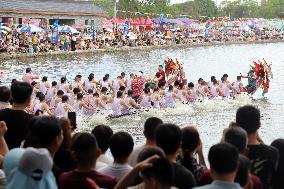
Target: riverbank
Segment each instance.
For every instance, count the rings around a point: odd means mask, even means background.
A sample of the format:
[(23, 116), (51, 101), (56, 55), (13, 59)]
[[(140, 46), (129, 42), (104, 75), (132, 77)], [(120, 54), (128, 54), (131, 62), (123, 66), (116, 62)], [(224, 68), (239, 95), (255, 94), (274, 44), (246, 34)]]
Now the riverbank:
[(168, 49), (170, 48), (175, 49), (191, 47), (215, 46), (227, 45), (248, 44), (254, 44), (273, 43), (284, 42), (284, 40), (277, 40), (258, 41), (248, 42), (225, 42), (227, 43), (210, 42), (199, 44), (180, 44), (157, 46), (152, 46), (130, 47), (118, 48), (96, 49), (85, 50), (69, 51), (56, 51), (37, 53), (29, 54), (13, 54), (1, 53), (0, 56), (0, 61), (4, 61), (12, 59), (17, 59), (17, 60), (21, 59), (34, 58), (32, 59), (40, 58), (48, 56), (54, 57), (63, 58), (67, 55), (74, 56), (72, 55), (90, 54), (111, 53), (117, 52), (134, 51), (138, 51), (142, 50), (145, 51), (149, 51), (157, 49)]

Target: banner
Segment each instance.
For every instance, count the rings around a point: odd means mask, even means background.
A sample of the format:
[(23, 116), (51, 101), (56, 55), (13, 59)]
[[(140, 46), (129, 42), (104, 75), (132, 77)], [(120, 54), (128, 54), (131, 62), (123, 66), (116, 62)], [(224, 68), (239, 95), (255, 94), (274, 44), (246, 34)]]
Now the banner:
[(124, 35), (127, 35), (129, 30), (129, 23), (126, 19), (124, 26)]
[(92, 41), (96, 40), (95, 39), (95, 33), (94, 24), (94, 20), (91, 20), (91, 29), (92, 37)]
[(52, 32), (52, 36), (51, 43), (57, 43), (58, 39), (58, 24), (59, 20), (58, 19), (56, 20), (55, 21), (53, 25), (54, 27)]
[(160, 16), (160, 28), (163, 28), (164, 23), (163, 20), (164, 15), (162, 13)]

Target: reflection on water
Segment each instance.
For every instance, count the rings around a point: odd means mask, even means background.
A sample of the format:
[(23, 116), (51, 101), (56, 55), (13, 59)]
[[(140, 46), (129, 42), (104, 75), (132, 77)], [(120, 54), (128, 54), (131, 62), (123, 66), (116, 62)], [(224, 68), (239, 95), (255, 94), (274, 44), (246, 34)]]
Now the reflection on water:
[[(131, 133), (135, 139), (137, 144), (143, 141), (142, 132), (144, 120), (149, 116), (155, 116), (162, 117), (165, 122), (172, 122), (182, 126), (193, 124), (198, 127), (206, 149), (213, 144), (220, 140), (223, 128), (227, 126), (229, 122), (234, 121), (235, 114), (237, 107), (247, 103), (253, 103), (261, 109), (262, 115), (262, 126), (260, 131), (263, 139), (266, 143), (270, 144), (272, 140), (280, 137), (284, 137), (284, 118), (283, 114), (284, 106), (284, 58), (283, 54), (284, 50), (284, 43), (277, 43), (273, 44), (232, 45), (228, 46), (218, 46), (178, 49), (164, 50), (118, 52), (108, 54), (77, 56), (67, 56), (63, 58), (49, 57), (35, 60), (31, 59), (24, 61), (13, 60), (1, 63), (2, 70), (6, 73), (5, 81), (10, 82), (12, 78), (21, 78), (22, 74), (26, 67), (32, 67), (33, 71), (49, 77), (49, 81), (58, 80), (62, 76), (67, 75), (70, 82), (78, 73), (85, 77), (91, 72), (95, 73), (95, 78), (101, 79), (105, 73), (110, 73), (112, 78), (124, 71), (128, 74), (142, 70), (146, 75), (153, 76), (159, 64), (162, 64), (165, 57), (176, 57), (183, 63), (189, 81), (196, 81), (201, 77), (209, 81), (211, 75), (215, 75), (218, 79), (226, 72), (229, 76), (229, 80), (233, 82), (239, 73), (245, 74), (249, 68), (249, 63), (253, 60), (264, 58), (272, 62), (272, 66), (274, 75), (269, 93), (265, 99), (259, 98), (254, 102), (243, 100), (232, 102), (209, 102), (206, 104), (201, 104), (191, 107), (185, 107), (189, 109), (184, 111), (179, 108), (178, 113), (170, 112), (153, 112), (117, 119), (106, 121), (103, 116), (95, 116), (83, 121), (88, 122), (91, 128), (95, 123), (103, 123), (111, 125), (114, 130), (125, 130)], [(229, 103), (233, 103), (233, 105), (228, 106)]]

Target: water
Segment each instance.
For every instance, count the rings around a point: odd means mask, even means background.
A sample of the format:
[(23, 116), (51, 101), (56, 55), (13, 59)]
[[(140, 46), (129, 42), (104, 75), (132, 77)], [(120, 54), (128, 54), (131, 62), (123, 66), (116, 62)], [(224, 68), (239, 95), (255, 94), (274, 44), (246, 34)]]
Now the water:
[(3, 62), (0, 65), (6, 74), (4, 82), (10, 82), (12, 78), (21, 78), (22, 74), (26, 67), (31, 67), (34, 72), (42, 73), (42, 75), (48, 76), (49, 80), (58, 80), (62, 76), (66, 75), (70, 82), (75, 75), (81, 74), (85, 79), (90, 72), (94, 73), (97, 79), (102, 78), (106, 73), (110, 73), (112, 78), (124, 71), (128, 74), (142, 70), (147, 75), (153, 77), (159, 64), (162, 64), (164, 59), (168, 57), (178, 58), (184, 65), (187, 77), (189, 81), (196, 81), (201, 77), (208, 81), (212, 74), (219, 78), (226, 72), (229, 76), (229, 80), (233, 82), (239, 73), (245, 74), (248, 70), (251, 61), (264, 58), (272, 62), (272, 67), (274, 75), (269, 93), (266, 98), (262, 98), (256, 93), (257, 100), (253, 102), (245, 96), (235, 101), (230, 100), (228, 101), (206, 102), (190, 107), (182, 105), (176, 110), (165, 111), (161, 112), (153, 111), (132, 116), (107, 121), (102, 115), (98, 115), (88, 118), (79, 118), (82, 125), (88, 125), (87, 130), (90, 130), (95, 124), (102, 123), (110, 125), (115, 131), (122, 130), (131, 133), (135, 140), (136, 145), (145, 141), (142, 135), (143, 125), (144, 121), (150, 116), (157, 116), (162, 118), (166, 122), (171, 122), (180, 126), (195, 125), (198, 127), (206, 152), (211, 145), (220, 141), (223, 129), (232, 121), (234, 121), (236, 109), (240, 106), (248, 103), (256, 105), (260, 108), (262, 116), (262, 125), (260, 131), (260, 135), (267, 144), (280, 137), (284, 138), (284, 118), (283, 114), (284, 106), (284, 99), (283, 95), (284, 89), (284, 43), (273, 43), (269, 44), (256, 44), (240, 45), (220, 46), (200, 47), (177, 49), (142, 51), (116, 52), (114, 53), (94, 55), (67, 56), (63, 58), (51, 57), (36, 59), (29, 59), (25, 61), (14, 60)]

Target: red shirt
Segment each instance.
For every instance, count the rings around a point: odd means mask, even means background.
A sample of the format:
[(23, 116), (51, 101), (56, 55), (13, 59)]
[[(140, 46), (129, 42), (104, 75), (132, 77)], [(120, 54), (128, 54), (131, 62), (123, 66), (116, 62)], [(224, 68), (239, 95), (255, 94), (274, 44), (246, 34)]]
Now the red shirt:
[(162, 79), (158, 81), (161, 82), (165, 82), (165, 72), (163, 71), (160, 72), (160, 71), (156, 73), (156, 78), (160, 78), (162, 75)]
[(117, 183), (114, 177), (102, 174), (99, 173), (95, 171), (83, 172), (73, 171), (69, 171), (71, 172), (64, 173), (60, 175), (58, 183), (59, 189), (94, 189), (92, 188), (87, 180), (87, 178), (89, 178), (95, 181), (96, 184), (101, 188), (105, 188), (110, 189), (114, 188)]
[(133, 96), (140, 96), (143, 92), (143, 88), (146, 81), (144, 78), (140, 77), (139, 78), (135, 78), (132, 83)]

